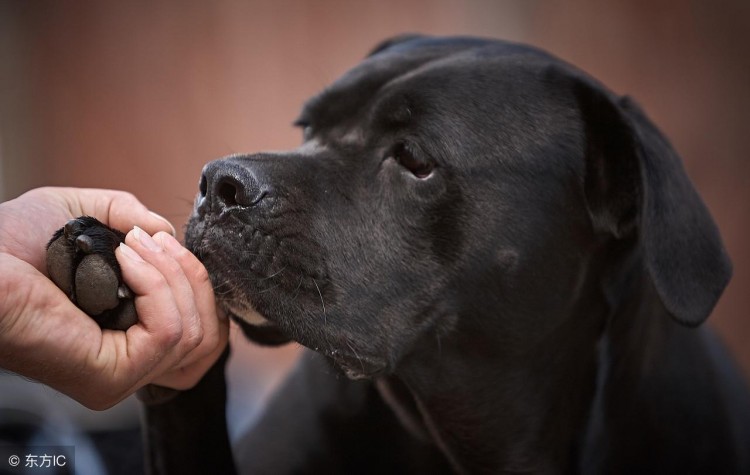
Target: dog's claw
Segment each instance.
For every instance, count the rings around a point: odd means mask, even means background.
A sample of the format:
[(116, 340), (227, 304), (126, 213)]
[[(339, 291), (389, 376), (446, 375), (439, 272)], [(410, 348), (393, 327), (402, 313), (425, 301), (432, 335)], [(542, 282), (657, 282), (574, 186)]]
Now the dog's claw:
[(92, 252), (94, 244), (92, 238), (85, 235), (81, 235), (76, 238), (75, 243), (79, 250), (87, 254)]
[(77, 219), (71, 219), (64, 225), (63, 232), (65, 238), (70, 239), (79, 231), (80, 227)]
[(117, 295), (119, 299), (122, 299), (133, 298), (133, 294), (131, 290), (126, 286), (124, 284), (118, 287)]

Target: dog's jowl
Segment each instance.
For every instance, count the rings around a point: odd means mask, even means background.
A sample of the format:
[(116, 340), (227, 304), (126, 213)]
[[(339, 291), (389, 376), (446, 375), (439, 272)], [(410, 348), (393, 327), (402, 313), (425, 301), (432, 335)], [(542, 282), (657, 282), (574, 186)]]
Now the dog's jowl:
[[(302, 145), (291, 151), (230, 156), (205, 165), (185, 243), (207, 266), (220, 304), (260, 344), (300, 343), (310, 350), (252, 430), (233, 448), (237, 471), (251, 473), (750, 473), (750, 399), (737, 369), (705, 322), (731, 276), (731, 265), (711, 216), (690, 182), (675, 150), (632, 99), (618, 96), (578, 69), (534, 48), (497, 40), (414, 37), (396, 38), (377, 47), (363, 62), (305, 104), (297, 121), (303, 136)], [(195, 473), (229, 453), (222, 421), (190, 416), (206, 410), (221, 415), (224, 392), (221, 362), (197, 387), (166, 403), (148, 406), (151, 464), (158, 470)]]

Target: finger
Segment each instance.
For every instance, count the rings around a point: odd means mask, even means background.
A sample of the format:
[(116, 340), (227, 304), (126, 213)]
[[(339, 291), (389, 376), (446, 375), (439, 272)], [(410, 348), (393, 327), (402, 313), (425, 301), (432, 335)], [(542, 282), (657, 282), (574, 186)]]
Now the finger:
[(146, 261), (155, 267), (165, 279), (182, 321), (182, 339), (179, 344), (182, 357), (199, 345), (203, 337), (203, 331), (192, 288), (179, 263), (170, 255), (164, 251), (163, 247), (143, 230), (137, 227), (126, 236), (126, 244), (131, 247)]
[(151, 234), (162, 231), (175, 235), (175, 228), (170, 222), (161, 216), (151, 211), (132, 194), (124, 191), (97, 189), (66, 189), (69, 194), (73, 194), (73, 198), (78, 205), (78, 209), (72, 211), (75, 216), (82, 214), (93, 216), (113, 228), (121, 230), (128, 230), (137, 225)]
[(182, 390), (188, 389), (196, 384), (205, 372), (216, 360), (221, 354), (227, 343), (229, 331), (229, 320), (223, 313), (217, 311), (213, 289), (207, 271), (201, 262), (175, 239), (166, 233), (159, 233), (153, 238), (161, 243), (166, 252), (170, 254), (180, 265), (191, 284), (193, 292), (204, 332), (204, 338), (200, 345), (190, 353), (180, 362), (179, 366), (168, 371), (155, 380), (156, 384)]
[(212, 353), (220, 342), (222, 323), (228, 328), (227, 318), (222, 314), (217, 313), (216, 305), (213, 288), (207, 271), (201, 262), (175, 239), (166, 233), (159, 233), (153, 237), (160, 242), (165, 250), (181, 267), (191, 286), (194, 298), (194, 303), (196, 307), (204, 335), (203, 341), (185, 363), (189, 364), (207, 354)]
[(111, 226), (117, 229), (131, 229), (136, 225), (140, 227), (150, 234), (154, 234), (161, 231), (176, 235), (176, 231), (173, 225), (165, 218), (154, 212), (149, 210), (136, 198), (131, 193), (121, 192), (114, 196), (109, 210), (109, 214), (108, 218)]
[(192, 388), (220, 356), (228, 343), (229, 327), (229, 321), (225, 319), (219, 321), (217, 328), (216, 341), (209, 344), (203, 344), (197, 349), (190, 353), (189, 357), (183, 360), (177, 365), (160, 374), (153, 382), (162, 386), (183, 390)]
[(198, 383), (205, 374), (214, 364), (222, 354), (227, 346), (230, 329), (229, 320), (223, 316), (219, 318), (218, 333), (218, 344), (214, 345), (210, 351), (201, 358), (189, 364), (181, 364), (165, 372), (152, 382), (161, 386), (181, 390), (185, 390), (190, 389)]
[(127, 358), (133, 366), (144, 365), (144, 375), (153, 371), (180, 342), (183, 335), (183, 321), (176, 301), (173, 296), (167, 280), (156, 267), (142, 258), (134, 249), (123, 243), (116, 251), (116, 257), (121, 268), (124, 281), (136, 295), (135, 304), (139, 322), (127, 330)]
[(146, 296), (155, 298), (158, 293), (169, 291), (172, 297), (182, 323), (182, 334), (180, 342), (168, 352), (139, 384), (150, 382), (177, 389), (187, 389), (193, 386), (220, 355), (226, 344), (228, 332), (228, 321), (225, 317), (220, 320), (216, 313), (215, 302), (210, 281), (203, 265), (171, 236), (161, 232), (154, 240), (139, 228), (126, 235), (125, 243), (118, 252), (140, 264), (151, 264), (168, 285), (168, 289), (158, 289), (158, 282), (141, 286), (134, 284), (131, 288), (136, 294), (136, 308), (145, 327), (152, 325), (148, 315), (143, 314)]

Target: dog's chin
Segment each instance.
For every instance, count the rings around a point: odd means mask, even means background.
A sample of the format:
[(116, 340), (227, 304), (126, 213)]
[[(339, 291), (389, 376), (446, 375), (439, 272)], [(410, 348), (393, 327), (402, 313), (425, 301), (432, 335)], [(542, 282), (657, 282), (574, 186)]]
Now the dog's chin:
[(290, 342), (291, 339), (283, 333), (279, 327), (251, 307), (236, 308), (230, 305), (224, 305), (228, 314), (239, 326), (242, 330), (245, 336), (255, 343), (268, 346), (278, 346)]
[[(222, 306), (233, 321), (235, 321), (242, 330), (245, 336), (255, 343), (266, 346), (278, 346), (288, 343), (293, 340), (285, 334), (278, 325), (266, 318), (250, 305), (240, 305), (222, 302)], [(362, 379), (370, 379), (388, 373), (388, 366), (384, 359), (359, 354), (353, 351), (328, 350), (310, 347), (330, 358), (333, 363), (348, 377), (353, 380)]]

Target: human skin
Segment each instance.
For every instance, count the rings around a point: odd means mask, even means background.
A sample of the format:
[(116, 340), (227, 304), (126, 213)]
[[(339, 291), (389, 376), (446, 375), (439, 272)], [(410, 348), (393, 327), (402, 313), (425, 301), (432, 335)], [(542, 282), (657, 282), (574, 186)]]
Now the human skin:
[[(49, 187), (32, 190), (13, 200), (0, 204), (0, 367), (47, 384), (92, 409), (107, 409), (148, 383), (181, 390), (194, 386), (226, 347), (229, 328), (228, 319), (217, 311), (211, 284), (204, 266), (173, 237), (174, 229), (166, 220), (152, 213), (131, 194), (121, 191)], [(47, 276), (45, 246), (53, 233), (70, 219), (82, 215), (93, 216), (111, 227), (128, 232), (124, 243), (115, 252), (124, 280), (134, 293), (139, 322), (125, 331), (103, 330), (74, 304)]]

